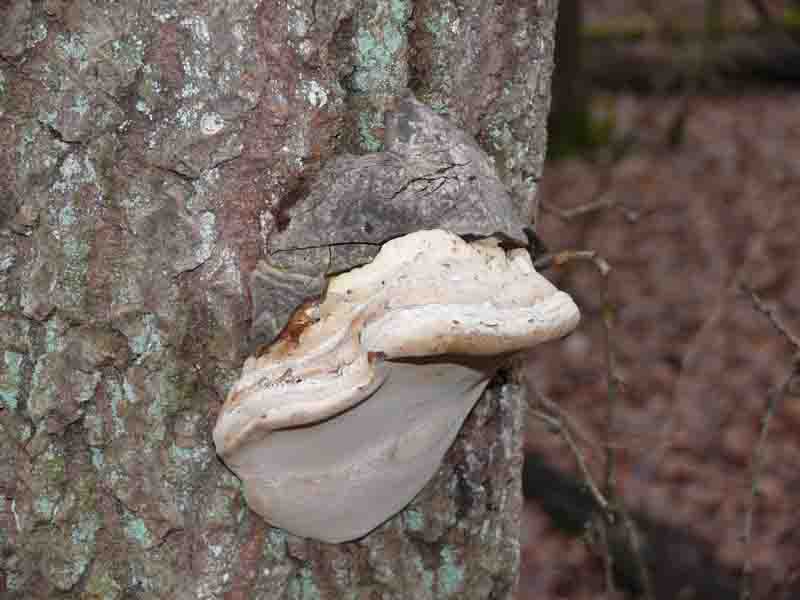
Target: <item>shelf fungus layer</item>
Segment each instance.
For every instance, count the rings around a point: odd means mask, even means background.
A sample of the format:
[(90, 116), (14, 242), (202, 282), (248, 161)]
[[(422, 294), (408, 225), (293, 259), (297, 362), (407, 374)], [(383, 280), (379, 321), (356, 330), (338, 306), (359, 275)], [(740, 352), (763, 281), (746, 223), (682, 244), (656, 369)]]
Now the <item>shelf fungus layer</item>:
[(247, 504), (268, 521), (295, 534), (330, 542), (348, 541), (364, 535), (405, 507), (433, 476), (466, 417), (506, 355), (567, 334), (578, 324), (579, 312), (571, 298), (536, 272), (525, 249), (505, 251), (490, 239), (470, 243), (444, 230), (424, 230), (388, 241), (370, 264), (331, 278), (323, 301), (308, 303), (298, 309), (278, 340), (261, 356), (248, 359), (221, 412), (213, 433), (217, 451), (243, 482)]

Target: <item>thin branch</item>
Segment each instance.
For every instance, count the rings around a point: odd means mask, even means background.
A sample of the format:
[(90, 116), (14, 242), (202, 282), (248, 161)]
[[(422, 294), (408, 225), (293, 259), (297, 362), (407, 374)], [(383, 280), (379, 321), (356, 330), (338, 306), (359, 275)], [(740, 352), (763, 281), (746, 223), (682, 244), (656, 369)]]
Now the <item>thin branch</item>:
[(566, 209), (562, 209), (549, 204), (542, 204), (542, 208), (547, 212), (554, 214), (564, 221), (570, 221), (582, 216), (608, 208), (611, 208), (619, 203), (619, 197), (605, 193), (601, 193), (598, 198), (581, 205)]
[(603, 210), (616, 207), (621, 209), (626, 219), (630, 222), (636, 222), (640, 216), (640, 211), (630, 209), (622, 203), (618, 195), (613, 193), (615, 167), (626, 157), (633, 146), (638, 143), (638, 135), (634, 129), (616, 141), (612, 141), (610, 148), (610, 155), (606, 164), (602, 169), (599, 181), (590, 201), (583, 204), (569, 208), (562, 208), (540, 201), (539, 205), (543, 211), (554, 215), (566, 223), (581, 217)]
[(543, 422), (553, 431), (560, 435), (560, 436), (569, 447), (575, 459), (584, 482), (593, 497), (595, 501), (605, 514), (609, 509), (609, 503), (598, 487), (587, 465), (586, 460), (582, 451), (576, 442), (569, 427), (565, 423), (560, 415), (550, 415), (544, 412), (531, 407), (531, 414), (535, 417)]
[(800, 351), (800, 338), (790, 330), (779, 315), (776, 308), (767, 304), (754, 290), (746, 285), (742, 284), (742, 289), (748, 293), (756, 310), (766, 316), (774, 328), (794, 347), (795, 351)]
[(643, 556), (643, 548), (638, 529), (625, 504), (621, 502), (617, 502), (618, 511), (621, 517), (622, 524), (632, 550), (633, 559), (640, 577), (640, 582), (642, 586), (642, 597), (646, 600), (655, 600), (652, 584), (647, 566)]
[[(587, 527), (586, 533), (591, 541), (593, 533), (597, 536), (604, 569), (604, 579), (607, 593), (610, 598), (616, 597), (616, 587), (613, 576), (614, 564), (614, 552), (611, 546), (610, 531), (614, 521), (613, 513), (610, 504), (597, 485), (589, 469), (583, 452), (573, 436), (571, 429), (566, 423), (563, 413), (556, 404), (549, 401), (548, 408), (553, 414), (537, 409), (529, 401), (529, 410), (532, 416), (540, 420), (553, 432), (558, 434), (568, 446), (577, 464), (584, 484), (588, 489), (599, 510)], [(538, 390), (534, 388), (540, 404), (544, 404), (545, 398)]]
[(539, 403), (547, 413), (558, 417), (569, 430), (575, 440), (584, 443), (591, 448), (592, 453), (597, 453), (601, 451), (600, 445), (577, 421), (568, 411), (547, 397), (535, 386), (532, 387)]
[[(602, 272), (604, 278), (604, 282), (602, 315), (604, 328), (607, 395), (606, 436), (607, 442), (612, 439), (615, 426), (618, 394), (616, 367), (615, 340), (613, 334), (615, 310), (609, 294), (608, 271)], [(610, 495), (615, 495), (616, 485), (616, 451), (609, 442), (606, 446), (606, 469), (605, 482), (606, 492)]]
[[(617, 379), (615, 367), (615, 356), (613, 348), (613, 321), (614, 311), (609, 292), (609, 277), (611, 270), (610, 264), (595, 251), (578, 251), (568, 250), (553, 254), (545, 255), (535, 261), (534, 266), (538, 269), (545, 269), (551, 266), (562, 266), (573, 261), (587, 261), (592, 263), (603, 278), (603, 288), (602, 317), (604, 329), (607, 390), (608, 401), (607, 426), (607, 439), (611, 440), (617, 401)], [(606, 467), (605, 488), (607, 493), (615, 487), (615, 456), (614, 449), (611, 444), (606, 444)]]
[(741, 540), (745, 549), (745, 559), (742, 569), (739, 592), (739, 600), (750, 600), (752, 593), (753, 576), (752, 539), (754, 519), (757, 501), (761, 493), (760, 485), (765, 465), (765, 448), (771, 422), (780, 407), (781, 402), (796, 380), (800, 380), (800, 338), (790, 330), (778, 314), (777, 309), (765, 303), (755, 291), (743, 284), (742, 289), (748, 293), (755, 309), (765, 315), (775, 330), (794, 347), (795, 353), (791, 372), (778, 387), (768, 394), (764, 411), (761, 417), (759, 435), (751, 462), (752, 475), (749, 500)]
[(760, 485), (765, 462), (764, 458), (766, 442), (768, 435), (770, 423), (778, 409), (780, 402), (792, 385), (796, 378), (800, 377), (800, 360), (795, 356), (795, 363), (792, 371), (780, 385), (768, 395), (764, 413), (761, 418), (761, 425), (758, 441), (753, 453), (752, 464), (752, 476), (749, 503), (745, 516), (744, 528), (741, 539), (745, 549), (745, 560), (742, 570), (739, 593), (739, 600), (749, 600), (752, 595), (753, 563), (752, 558), (752, 536), (754, 516), (757, 500), (761, 493)]
[[(614, 568), (615, 562), (613, 553), (611, 550), (611, 533), (609, 524), (605, 521), (597, 523), (596, 530), (601, 539), (602, 547), (606, 550), (603, 554), (604, 571), (605, 585), (608, 596), (612, 599), (616, 598), (617, 594), (616, 586), (614, 576)], [(609, 514), (605, 511), (604, 515)]]
[[(635, 524), (627, 512), (622, 499), (617, 493), (616, 464), (616, 455), (614, 445), (610, 443), (605, 444), (605, 496), (598, 489), (585, 466), (583, 456), (578, 448), (573, 448), (574, 439), (570, 442), (564, 437), (575, 455), (584, 478), (595, 499), (601, 498), (598, 504), (601, 508), (604, 519), (603, 537), (605, 541), (606, 561), (611, 560), (611, 550), (608, 545), (609, 529), (621, 521), (634, 556), (634, 560), (642, 588), (642, 597), (646, 600), (653, 600), (654, 596), (648, 570), (642, 555), (642, 551)], [(595, 251), (580, 251), (569, 250), (546, 255), (536, 260), (534, 264), (537, 269), (544, 269), (554, 266), (561, 266), (573, 261), (588, 261), (595, 267), (603, 279), (602, 302), (602, 316), (604, 332), (607, 392), (607, 442), (611, 439), (615, 425), (620, 377), (616, 374), (616, 360), (614, 330), (615, 309), (610, 294), (610, 276), (612, 269), (609, 263)], [(608, 593), (614, 593), (613, 582), (610, 586), (607, 581)]]
[(610, 265), (596, 251), (590, 250), (566, 250), (552, 254), (547, 254), (537, 259), (534, 263), (534, 267), (538, 270), (544, 270), (549, 268), (562, 266), (570, 262), (579, 261), (591, 261), (605, 279), (611, 271)]

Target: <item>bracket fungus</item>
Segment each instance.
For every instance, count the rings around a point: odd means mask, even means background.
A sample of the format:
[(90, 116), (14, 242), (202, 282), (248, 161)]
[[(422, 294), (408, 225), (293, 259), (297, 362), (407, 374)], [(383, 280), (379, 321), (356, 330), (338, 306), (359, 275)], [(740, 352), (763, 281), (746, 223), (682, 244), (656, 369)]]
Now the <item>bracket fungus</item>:
[(506, 184), (498, 177), (494, 162), (465, 130), (408, 94), (397, 99), (395, 106), (386, 113), (384, 148), (382, 152), (359, 155), (338, 154), (330, 159), (308, 183), (308, 189), (280, 207), (276, 215), (276, 228), (270, 233), (266, 256), (250, 274), (250, 289), (253, 302), (251, 338), (258, 343), (270, 343), (285, 326), (297, 306), (307, 298), (320, 295), (325, 287), (326, 277), (370, 262), (386, 241), (420, 230), (443, 229), (459, 234), (485, 237), (498, 235), (505, 243), (522, 247), (527, 243), (526, 229), (531, 220), (512, 197)]
[(505, 356), (567, 334), (577, 325), (580, 313), (571, 298), (535, 271), (526, 249), (504, 250), (490, 238), (470, 243), (444, 230), (422, 230), (386, 242), (371, 263), (331, 278), (323, 300), (307, 303), (296, 311), (280, 337), (261, 356), (248, 359), (219, 416), (213, 434), (217, 452), (243, 482), (247, 504), (270, 523), (297, 535), (339, 543), (361, 537), (404, 508), (433, 476), (464, 421)]

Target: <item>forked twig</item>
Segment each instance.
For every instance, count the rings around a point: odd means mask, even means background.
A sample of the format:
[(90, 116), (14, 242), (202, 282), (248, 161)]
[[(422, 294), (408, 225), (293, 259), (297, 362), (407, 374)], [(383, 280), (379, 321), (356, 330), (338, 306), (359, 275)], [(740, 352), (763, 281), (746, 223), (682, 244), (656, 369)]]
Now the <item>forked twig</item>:
[(575, 459), (584, 482), (599, 507), (605, 512), (609, 510), (609, 503), (597, 485), (587, 465), (587, 462), (583, 453), (576, 441), (571, 428), (560, 413), (552, 414), (531, 407), (531, 414), (546, 424), (550, 429), (558, 434), (568, 446)]
[(748, 505), (745, 515), (743, 531), (740, 538), (745, 550), (745, 557), (740, 581), (739, 600), (751, 600), (753, 580), (752, 539), (756, 505), (761, 492), (760, 486), (765, 464), (765, 448), (771, 422), (779, 409), (781, 401), (796, 381), (800, 379), (800, 340), (788, 327), (779, 316), (775, 308), (766, 304), (754, 290), (743, 285), (742, 289), (748, 293), (755, 309), (766, 316), (776, 331), (794, 347), (795, 354), (791, 371), (781, 384), (768, 394), (764, 411), (760, 420), (760, 427), (758, 440), (754, 449), (751, 464), (752, 475)]
[(800, 376), (800, 361), (796, 357), (794, 367), (792, 371), (781, 384), (768, 395), (764, 413), (761, 418), (761, 423), (758, 441), (754, 449), (752, 461), (752, 475), (749, 500), (741, 540), (745, 548), (745, 559), (742, 569), (742, 576), (740, 582), (739, 596), (740, 600), (749, 600), (752, 595), (753, 565), (751, 549), (753, 524), (757, 500), (761, 493), (760, 485), (765, 462), (764, 452), (770, 424), (779, 406), (780, 402), (796, 378)]
[[(641, 546), (636, 526), (625, 507), (621, 497), (617, 493), (615, 447), (610, 443), (605, 444), (605, 495), (601, 492), (588, 471), (583, 455), (577, 447), (570, 433), (565, 431), (562, 419), (555, 422), (562, 425), (559, 430), (575, 456), (585, 482), (597, 502), (603, 516), (604, 525), (602, 535), (604, 540), (607, 590), (612, 595), (614, 591), (613, 581), (608, 570), (613, 563), (609, 542), (610, 528), (621, 522), (634, 557), (634, 561), (642, 588), (642, 597), (646, 600), (653, 600), (654, 596), (647, 567), (643, 558)], [(605, 342), (605, 352), (607, 391), (607, 433), (609, 440), (614, 429), (618, 399), (618, 388), (620, 379), (616, 371), (616, 360), (614, 330), (614, 321), (615, 311), (610, 295), (610, 276), (612, 269), (609, 263), (595, 251), (568, 250), (543, 256), (535, 261), (534, 266), (540, 270), (577, 261), (588, 261), (595, 267), (603, 279), (602, 306), (602, 314)]]

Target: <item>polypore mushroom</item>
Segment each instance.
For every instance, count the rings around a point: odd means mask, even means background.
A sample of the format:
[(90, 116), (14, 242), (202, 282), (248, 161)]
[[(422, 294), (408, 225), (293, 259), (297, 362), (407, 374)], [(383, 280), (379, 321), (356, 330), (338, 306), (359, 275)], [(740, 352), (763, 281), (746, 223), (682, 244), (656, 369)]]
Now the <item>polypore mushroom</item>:
[(247, 504), (268, 521), (295, 534), (338, 543), (361, 537), (406, 506), (433, 476), (466, 417), (506, 355), (564, 335), (576, 327), (580, 313), (571, 298), (536, 272), (525, 249), (506, 251), (489, 240), (470, 243), (441, 229), (416, 232), (387, 242), (370, 264), (331, 278), (323, 301), (306, 304), (297, 311), (282, 335), (261, 357), (248, 359), (219, 416), (214, 432), (215, 447), (228, 466), (243, 480)]

